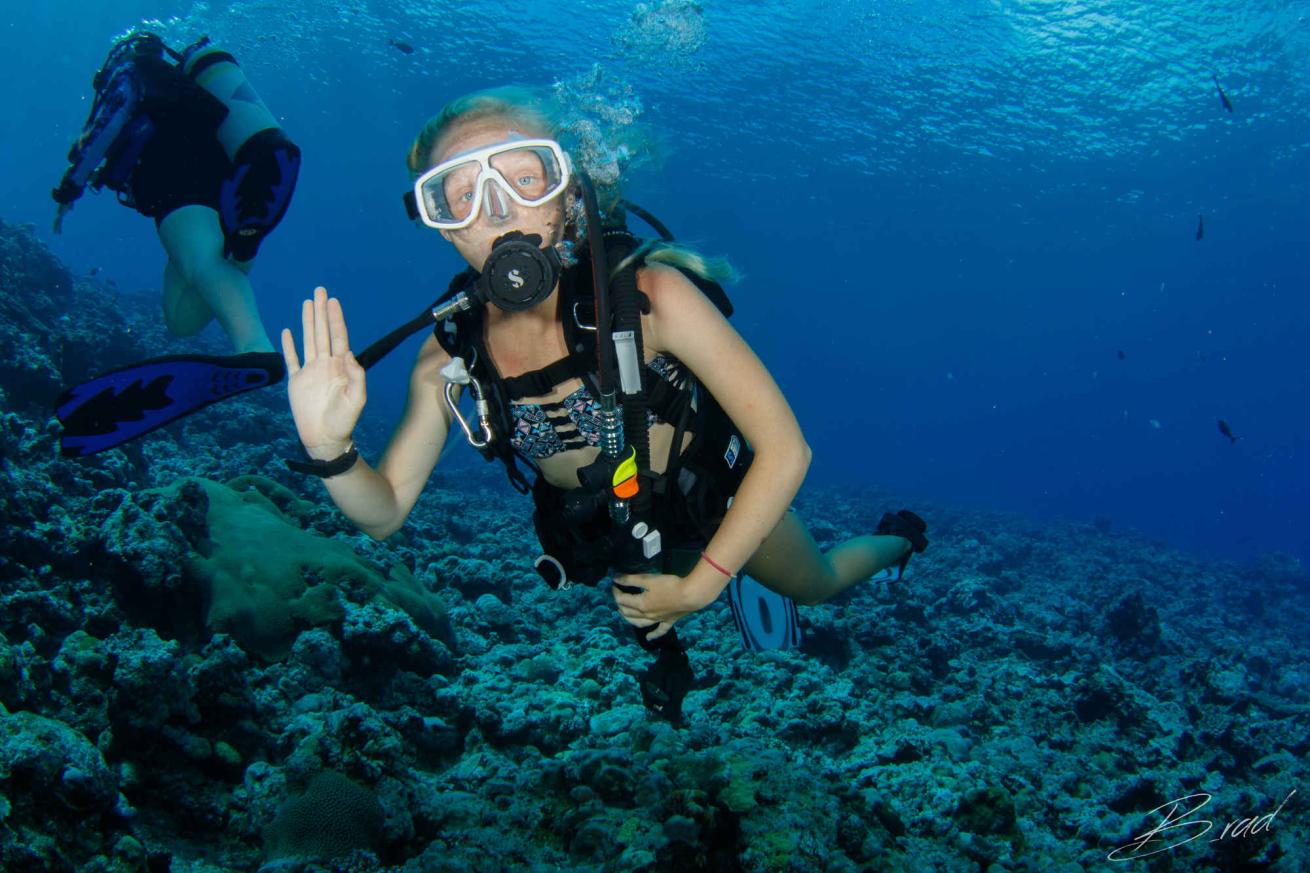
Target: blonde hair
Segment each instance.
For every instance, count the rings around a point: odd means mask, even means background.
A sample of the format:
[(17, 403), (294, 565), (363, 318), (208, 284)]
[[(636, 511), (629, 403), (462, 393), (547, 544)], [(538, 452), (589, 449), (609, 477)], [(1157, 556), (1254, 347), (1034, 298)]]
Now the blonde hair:
[(414, 179), (432, 166), (432, 154), (442, 136), (449, 132), (458, 124), (473, 122), (487, 118), (504, 118), (530, 127), (557, 141), (563, 131), (562, 112), (553, 100), (533, 89), (511, 85), (477, 91), (452, 100), (426, 122), (411, 146), (407, 156), (407, 165)]
[[(443, 138), (458, 125), (493, 118), (505, 119), (560, 142), (574, 159), (576, 166), (592, 180), (601, 214), (607, 216), (622, 216), (621, 177), (619, 162), (653, 150), (653, 139), (631, 127), (605, 138), (591, 120), (569, 120), (559, 101), (538, 89), (515, 84), (476, 91), (448, 102), (439, 113), (428, 119), (410, 146), (405, 160), (413, 181), (433, 165), (433, 153)], [(611, 270), (613, 276), (639, 258), (688, 270), (704, 278), (720, 282), (736, 282), (741, 274), (723, 257), (708, 257), (682, 244), (653, 240), (645, 243)], [(601, 166), (591, 167), (585, 157), (595, 152), (602, 153), (596, 160)], [(585, 149), (581, 140), (588, 137), (602, 140)], [(606, 139), (616, 141), (616, 146), (607, 145)]]
[(707, 256), (692, 248), (678, 243), (659, 240), (648, 240), (611, 269), (611, 279), (630, 264), (639, 259), (649, 262), (661, 263), (694, 273), (702, 278), (721, 283), (737, 283), (743, 276), (726, 258)]

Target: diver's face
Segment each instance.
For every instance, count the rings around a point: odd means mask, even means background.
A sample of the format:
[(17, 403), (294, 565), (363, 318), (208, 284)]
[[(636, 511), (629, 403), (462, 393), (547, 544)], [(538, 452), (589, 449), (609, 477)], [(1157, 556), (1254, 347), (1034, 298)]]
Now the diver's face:
[[(475, 220), (467, 227), (457, 230), (441, 230), (442, 236), (453, 244), (464, 258), (474, 269), (481, 270), (496, 239), (513, 231), (540, 235), (544, 246), (554, 245), (562, 239), (567, 208), (573, 197), (572, 193), (564, 193), (539, 206), (531, 207), (523, 206), (506, 197), (498, 197), (494, 205), (485, 201)], [(506, 119), (489, 118), (460, 124), (440, 138), (429, 157), (429, 166), (435, 166), (456, 156), (481, 148), (517, 139), (546, 138), (549, 134)]]

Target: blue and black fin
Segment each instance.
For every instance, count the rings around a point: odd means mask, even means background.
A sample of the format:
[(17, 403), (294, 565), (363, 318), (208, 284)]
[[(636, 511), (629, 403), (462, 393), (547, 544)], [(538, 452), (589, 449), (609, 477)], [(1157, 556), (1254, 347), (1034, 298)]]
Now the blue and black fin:
[(286, 377), (283, 357), (277, 352), (252, 352), (229, 356), (167, 356), (148, 360), (101, 375), (65, 391), (57, 401), (55, 412), (64, 429), (60, 439), (62, 454), (67, 457), (81, 457), (113, 448), (214, 403), (245, 392), (280, 382)]
[(743, 645), (750, 650), (759, 651), (798, 648), (801, 642), (801, 634), (796, 604), (792, 599), (769, 589), (749, 576), (742, 574), (731, 580), (728, 587), (729, 601), (736, 626), (741, 634)]

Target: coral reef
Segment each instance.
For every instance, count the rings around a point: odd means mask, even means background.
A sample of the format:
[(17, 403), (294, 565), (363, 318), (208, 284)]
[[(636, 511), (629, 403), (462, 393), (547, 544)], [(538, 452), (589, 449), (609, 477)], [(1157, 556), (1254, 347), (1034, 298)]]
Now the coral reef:
[[(288, 474), (277, 460), (297, 450), (281, 391), (247, 394), (116, 450), (78, 462), (60, 457), (49, 404), (62, 385), (134, 359), (181, 350), (159, 327), (155, 300), (70, 275), (26, 229), (0, 224), (1, 343), (0, 532), (0, 866), (7, 870), (188, 871), (609, 869), (1070, 871), (1097, 867), (1159, 823), (1152, 808), (1204, 792), (1213, 832), (1144, 861), (1152, 869), (1302, 870), (1308, 836), (1302, 806), (1310, 741), (1304, 630), (1310, 620), (1310, 577), (1290, 558), (1273, 555), (1250, 567), (1208, 564), (1104, 524), (1039, 524), (1009, 515), (918, 504), (934, 542), (897, 585), (863, 585), (823, 606), (804, 608), (801, 651), (745, 653), (723, 602), (679, 623), (698, 681), (684, 703), (685, 729), (647, 717), (634, 674), (646, 663), (604, 590), (548, 591), (529, 566), (535, 551), (527, 504), (518, 507), (499, 473), (480, 464), (437, 473), (403, 532), (380, 544), (349, 528), (316, 483)], [(824, 547), (863, 531), (897, 498), (867, 489), (804, 491), (796, 505)], [(366, 453), (384, 445), (383, 423), (368, 423), (357, 436)]]

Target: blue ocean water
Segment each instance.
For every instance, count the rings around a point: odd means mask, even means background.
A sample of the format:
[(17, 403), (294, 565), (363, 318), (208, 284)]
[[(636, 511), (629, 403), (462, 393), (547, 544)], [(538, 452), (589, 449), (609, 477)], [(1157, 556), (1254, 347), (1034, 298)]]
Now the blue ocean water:
[[(748, 278), (733, 290), (738, 326), (782, 384), (816, 453), (811, 481), (869, 484), (960, 503), (1017, 510), (1034, 518), (1101, 519), (1203, 554), (1242, 559), (1277, 549), (1310, 558), (1305, 345), (1310, 338), (1307, 181), (1307, 6), (1280, 2), (672, 3), (568, 3), (567, 24), (526, 28), (506, 3), (57, 2), (13, 8), (0, 37), (8, 96), (0, 127), (7, 167), (0, 196), (8, 220), (34, 222), (59, 256), (76, 269), (98, 267), (124, 287), (157, 287), (163, 259), (149, 223), (102, 196), (80, 202), (61, 237), (49, 235), (50, 193), (87, 109), (89, 78), (115, 36), (144, 23), (178, 45), (207, 33), (234, 52), (305, 153), (302, 180), (288, 217), (263, 249), (253, 281), (269, 329), (297, 323), (299, 301), (320, 283), (342, 298), (357, 343), (379, 335), (435, 297), (458, 264), (449, 245), (408, 223), (399, 204), (406, 182), (402, 155), (424, 119), (455, 94), (501, 82), (582, 83), (631, 107), (663, 137), (664, 164), (640, 174), (631, 193), (690, 243), (732, 259)], [(407, 350), (371, 376), (369, 414), (394, 419), (402, 400)], [(1211, 76), (1217, 76), (1235, 108), (1225, 112)], [(1216, 428), (1222, 418), (1241, 439), (1233, 445)]]

